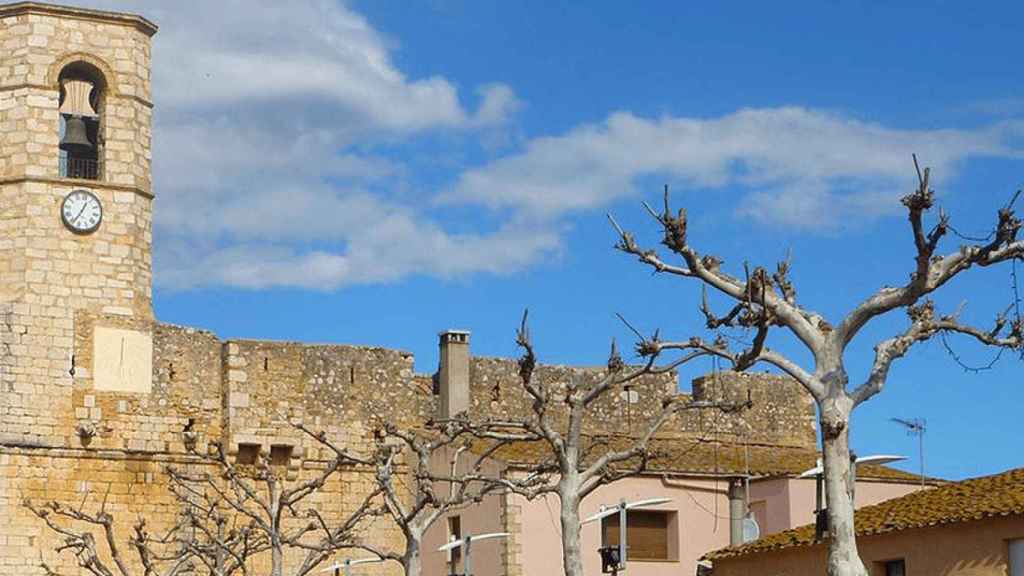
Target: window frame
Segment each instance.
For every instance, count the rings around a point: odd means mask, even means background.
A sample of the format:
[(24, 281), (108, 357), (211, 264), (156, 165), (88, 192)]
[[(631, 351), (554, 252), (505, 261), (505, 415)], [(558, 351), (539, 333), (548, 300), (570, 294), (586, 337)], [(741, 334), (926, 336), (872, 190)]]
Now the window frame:
[[(678, 514), (677, 510), (641, 509), (629, 509), (627, 513), (627, 562), (678, 562), (679, 558), (678, 531)], [(657, 548), (665, 550), (663, 554), (649, 554), (650, 546), (639, 548), (633, 543), (648, 536), (637, 532), (646, 529), (649, 535), (652, 526), (648, 524), (639, 526), (631, 520), (645, 517), (649, 519), (658, 517), (660, 525), (653, 528), (662, 532), (663, 541), (656, 544)], [(616, 546), (619, 541), (619, 514), (614, 514), (601, 519), (601, 526), (602, 546)]]

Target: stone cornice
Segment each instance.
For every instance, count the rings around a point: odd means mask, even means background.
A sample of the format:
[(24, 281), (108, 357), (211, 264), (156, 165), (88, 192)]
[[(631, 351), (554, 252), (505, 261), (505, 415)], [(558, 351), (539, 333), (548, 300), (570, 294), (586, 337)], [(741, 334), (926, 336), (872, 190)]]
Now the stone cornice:
[(76, 186), (80, 186), (84, 188), (97, 188), (133, 192), (148, 199), (152, 199), (156, 196), (150, 191), (137, 186), (114, 183), (98, 180), (46, 177), (40, 176), (0, 176), (0, 185), (9, 184), (17, 184), (27, 182), (35, 182), (59, 185)]
[(9, 4), (0, 5), (0, 18), (4, 17), (30, 13), (35, 14), (51, 15), (82, 20), (114, 23), (133, 27), (151, 37), (157, 32), (158, 28), (153, 22), (139, 15), (126, 13), (48, 4), (36, 2), (18, 2)]
[[(20, 89), (36, 89), (50, 91), (57, 90), (52, 86), (43, 84), (25, 83), (10, 85), (0, 86), (0, 92), (8, 91), (12, 91)], [(155, 105), (150, 101), (137, 95), (128, 95), (116, 92), (107, 93), (107, 97), (115, 100), (122, 99), (132, 100), (148, 108), (152, 109)]]

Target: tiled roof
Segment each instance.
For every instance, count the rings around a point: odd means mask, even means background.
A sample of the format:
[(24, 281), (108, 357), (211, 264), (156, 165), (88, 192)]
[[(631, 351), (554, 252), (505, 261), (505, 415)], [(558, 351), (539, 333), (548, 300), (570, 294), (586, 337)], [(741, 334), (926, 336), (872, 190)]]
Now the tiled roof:
[[(924, 490), (862, 508), (854, 513), (857, 536), (875, 535), (903, 530), (978, 520), (994, 517), (1024, 514), (1024, 467), (999, 474), (946, 484), (936, 488)], [(724, 548), (708, 554), (705, 558), (713, 560), (814, 544), (815, 529), (812, 524), (801, 527), (766, 536), (743, 546)]]
[[(819, 456), (817, 451), (810, 448), (773, 445), (733, 443), (683, 437), (679, 438), (656, 438), (648, 445), (655, 456), (649, 461), (647, 468), (650, 472), (671, 473), (720, 474), (749, 474), (754, 477), (794, 476), (814, 467)], [(544, 442), (521, 442), (504, 447), (496, 453), (495, 457), (513, 466), (528, 466), (551, 458), (549, 449)], [(858, 469), (859, 478), (905, 482), (919, 482), (919, 476), (891, 468), (882, 466), (864, 466)], [(622, 450), (632, 440), (627, 437), (607, 438), (591, 438), (591, 446), (598, 443)], [(593, 450), (594, 456), (602, 454), (608, 448), (601, 447)]]

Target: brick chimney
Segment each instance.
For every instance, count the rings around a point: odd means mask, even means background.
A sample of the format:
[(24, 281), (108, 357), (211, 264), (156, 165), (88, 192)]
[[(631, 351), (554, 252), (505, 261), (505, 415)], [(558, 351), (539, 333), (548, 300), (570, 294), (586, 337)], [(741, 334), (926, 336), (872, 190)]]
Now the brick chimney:
[(447, 330), (439, 334), (440, 357), (438, 378), (440, 398), (438, 416), (440, 420), (450, 419), (468, 411), (469, 407), (469, 332), (460, 330)]

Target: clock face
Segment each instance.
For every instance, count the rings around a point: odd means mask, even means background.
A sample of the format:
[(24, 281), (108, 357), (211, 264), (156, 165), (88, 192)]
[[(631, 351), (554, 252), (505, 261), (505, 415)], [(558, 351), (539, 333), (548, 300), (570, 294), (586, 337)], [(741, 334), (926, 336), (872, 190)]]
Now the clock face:
[(96, 196), (87, 190), (75, 190), (66, 196), (62, 204), (61, 211), (62, 220), (68, 228), (74, 232), (82, 234), (91, 233), (99, 227), (102, 219), (102, 205)]

